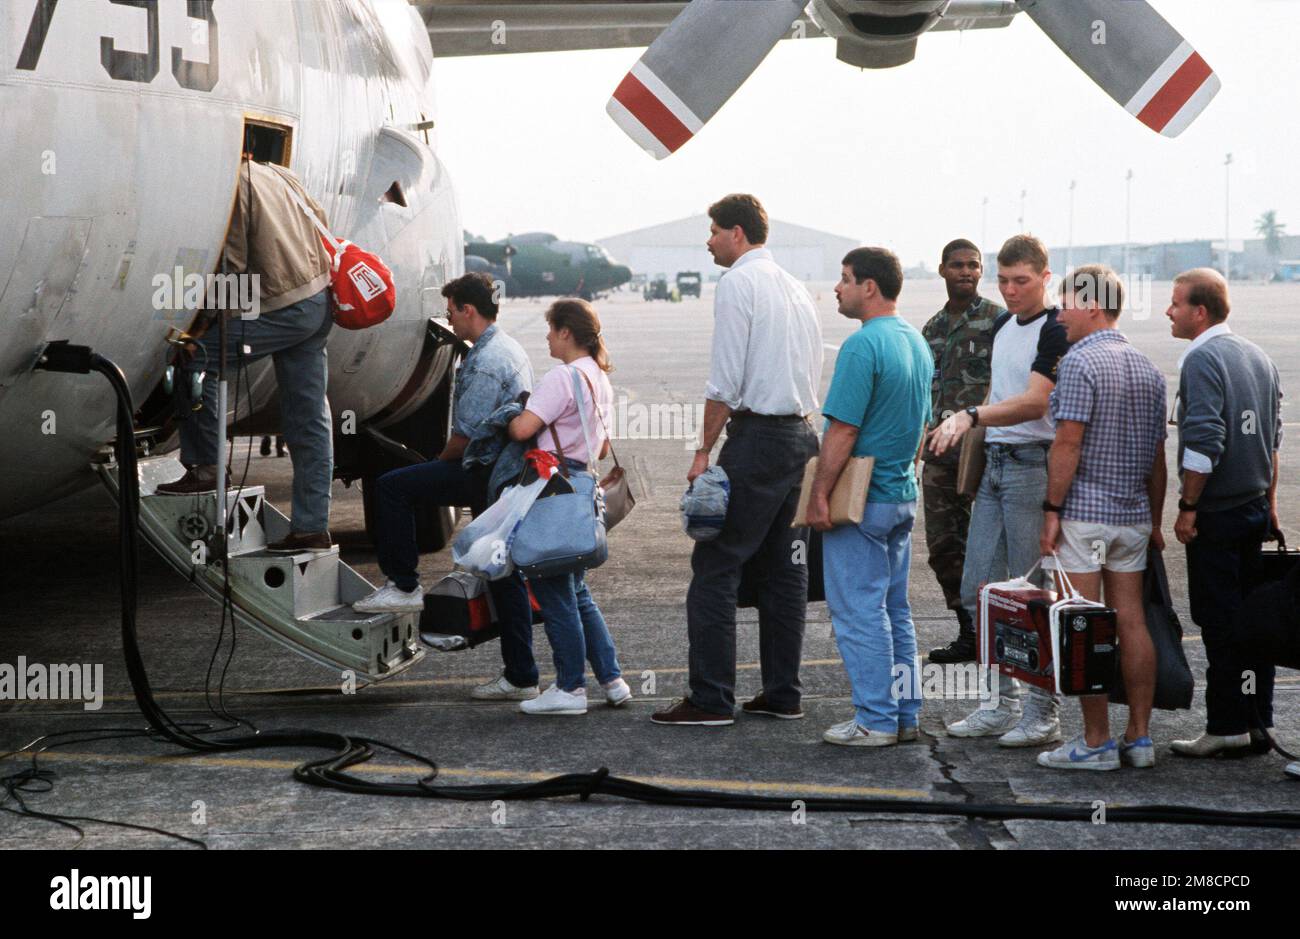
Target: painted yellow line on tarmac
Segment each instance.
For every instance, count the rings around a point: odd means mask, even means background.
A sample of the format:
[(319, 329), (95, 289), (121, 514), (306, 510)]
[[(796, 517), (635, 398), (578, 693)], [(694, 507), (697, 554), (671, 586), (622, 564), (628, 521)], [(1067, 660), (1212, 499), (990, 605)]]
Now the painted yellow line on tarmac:
[[(769, 794), (805, 794), (825, 796), (868, 797), (930, 800), (930, 794), (924, 790), (876, 787), (840, 786), (801, 782), (766, 782), (729, 779), (630, 775), (619, 777), (642, 783), (680, 789), (704, 789), (718, 791)], [(165, 756), (63, 752), (41, 753), (40, 760), (58, 762), (127, 763), (145, 765), (197, 766), (216, 768), (268, 769), (291, 771), (305, 761), (229, 756), (192, 756), (188, 754)], [(438, 778), (448, 777), (460, 780), (530, 783), (549, 779), (562, 773), (439, 767)], [(386, 764), (364, 763), (351, 768), (350, 772), (418, 777), (427, 776), (427, 769), (413, 764)]]
[[(455, 678), (395, 680), (381, 682), (371, 687), (396, 688), (409, 688), (476, 685), (491, 681), (495, 676), (478, 676)], [(339, 685), (325, 686), (305, 686), (257, 689), (227, 689), (223, 692), (226, 696), (317, 692), (323, 693), (338, 693)], [(670, 674), (687, 674), (688, 667), (666, 667), (663, 668), (635, 669), (625, 674), (633, 675), (632, 682), (644, 671), (652, 671), (656, 676)], [(155, 691), (153, 697), (158, 700), (196, 697), (203, 694), (202, 690), (192, 691)], [(826, 659), (804, 660), (800, 666), (816, 666), (841, 665), (841, 659)], [(106, 702), (135, 701), (134, 695), (107, 695), (102, 698)], [(754, 671), (760, 668), (759, 663), (737, 664), (737, 671)]]

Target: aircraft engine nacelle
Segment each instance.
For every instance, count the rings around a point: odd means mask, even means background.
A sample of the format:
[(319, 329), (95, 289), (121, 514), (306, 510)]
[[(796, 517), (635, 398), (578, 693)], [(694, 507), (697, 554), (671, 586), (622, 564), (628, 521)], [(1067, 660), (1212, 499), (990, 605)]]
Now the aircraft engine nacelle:
[(936, 24), (951, 0), (813, 0), (808, 12), (814, 21), (827, 34), (837, 39), (837, 59), (860, 68), (889, 68), (907, 63), (914, 58), (917, 38)]

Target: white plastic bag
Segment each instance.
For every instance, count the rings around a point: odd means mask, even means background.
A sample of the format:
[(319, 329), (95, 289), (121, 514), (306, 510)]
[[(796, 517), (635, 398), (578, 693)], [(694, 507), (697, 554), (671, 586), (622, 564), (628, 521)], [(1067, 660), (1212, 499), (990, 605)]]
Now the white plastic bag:
[(515, 568), (510, 558), (510, 546), (517, 526), (547, 483), (546, 479), (540, 478), (525, 486), (512, 486), (505, 489), (498, 500), (461, 531), (453, 542), (452, 557), (456, 567), (490, 580), (497, 580), (509, 576)]

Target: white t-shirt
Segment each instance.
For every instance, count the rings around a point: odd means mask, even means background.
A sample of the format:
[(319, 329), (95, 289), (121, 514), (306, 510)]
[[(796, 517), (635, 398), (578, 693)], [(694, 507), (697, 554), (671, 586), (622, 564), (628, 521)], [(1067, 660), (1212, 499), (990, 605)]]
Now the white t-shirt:
[[(1069, 347), (1065, 329), (1057, 320), (1057, 309), (1048, 309), (1023, 322), (1013, 314), (1005, 313), (995, 320), (991, 364), (990, 405), (1021, 394), (1027, 390), (1031, 373), (1041, 374), (1055, 384), (1058, 363)], [(1052, 443), (1056, 428), (1049, 409), (1042, 418), (1004, 427), (988, 427), (985, 437), (986, 442), (1008, 444), (1037, 443)]]

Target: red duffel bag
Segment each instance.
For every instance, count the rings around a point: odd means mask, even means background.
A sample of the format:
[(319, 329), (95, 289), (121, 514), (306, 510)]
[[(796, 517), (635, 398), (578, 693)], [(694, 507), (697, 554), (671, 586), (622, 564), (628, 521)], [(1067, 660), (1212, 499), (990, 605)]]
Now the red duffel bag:
[(334, 321), (343, 328), (358, 330), (379, 324), (391, 315), (395, 307), (395, 286), (391, 272), (379, 257), (346, 240), (335, 242), (322, 234), (322, 239), (331, 258), (331, 293)]
[(343, 328), (357, 330), (377, 325), (387, 319), (395, 309), (395, 284), (390, 270), (378, 256), (346, 240), (336, 240), (312, 210), (290, 188), (289, 195), (317, 229), (331, 261), (330, 274), (330, 288), (332, 312), (336, 324)]

